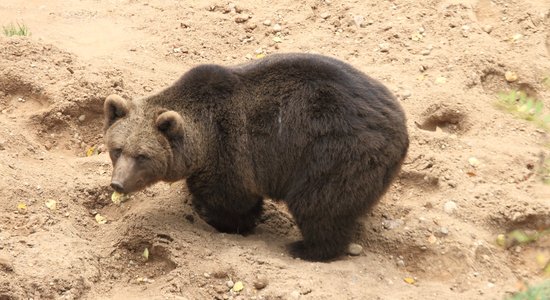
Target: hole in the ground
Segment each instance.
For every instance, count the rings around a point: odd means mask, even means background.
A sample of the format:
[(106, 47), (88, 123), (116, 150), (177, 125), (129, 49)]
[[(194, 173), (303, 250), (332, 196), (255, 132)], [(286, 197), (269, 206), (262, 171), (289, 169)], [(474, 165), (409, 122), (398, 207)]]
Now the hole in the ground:
[(111, 188), (108, 186), (96, 186), (98, 187), (84, 188), (80, 188), (76, 191), (78, 195), (77, 197), (81, 199), (83, 206), (91, 210), (97, 210), (102, 208), (110, 204), (111, 202), (110, 196), (112, 192)]
[[(152, 279), (166, 274), (175, 269), (177, 265), (171, 258), (171, 254), (166, 245), (166, 244), (154, 241), (155, 234), (150, 235), (152, 239), (144, 238), (142, 233), (137, 236), (133, 235), (129, 236), (119, 243), (115, 251), (118, 257), (117, 264), (123, 263), (117, 267), (123, 269), (133, 277), (142, 277)], [(148, 257), (143, 256), (147, 248)]]
[(421, 129), (429, 131), (437, 131), (439, 129), (445, 132), (452, 133), (460, 133), (466, 130), (468, 126), (466, 118), (466, 114), (463, 108), (459, 107), (442, 104), (433, 104), (422, 114), (422, 120), (419, 124), (417, 121), (417, 126)]

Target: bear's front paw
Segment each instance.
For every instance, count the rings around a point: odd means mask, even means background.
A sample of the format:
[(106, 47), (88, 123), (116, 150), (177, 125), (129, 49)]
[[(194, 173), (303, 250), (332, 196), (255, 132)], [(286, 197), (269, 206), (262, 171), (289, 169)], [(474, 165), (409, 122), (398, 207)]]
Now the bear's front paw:
[(315, 245), (306, 243), (303, 241), (298, 241), (290, 244), (289, 247), (290, 254), (295, 257), (308, 261), (329, 261), (339, 257), (344, 254), (340, 247), (335, 248), (327, 245)]

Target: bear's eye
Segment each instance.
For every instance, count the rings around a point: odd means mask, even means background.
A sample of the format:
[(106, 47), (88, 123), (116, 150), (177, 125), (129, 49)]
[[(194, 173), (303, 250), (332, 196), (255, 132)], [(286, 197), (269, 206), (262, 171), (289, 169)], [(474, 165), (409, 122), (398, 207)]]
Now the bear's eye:
[(149, 156), (142, 154), (141, 154), (137, 156), (136, 159), (138, 162), (142, 163), (148, 161), (150, 159)]
[(111, 158), (115, 159), (119, 158), (122, 152), (122, 149), (118, 148), (117, 148), (110, 150), (110, 154)]

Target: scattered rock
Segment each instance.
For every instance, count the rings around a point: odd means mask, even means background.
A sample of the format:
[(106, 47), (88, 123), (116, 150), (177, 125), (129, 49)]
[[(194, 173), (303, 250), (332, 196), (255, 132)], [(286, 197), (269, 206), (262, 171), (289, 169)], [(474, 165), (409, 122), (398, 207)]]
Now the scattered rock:
[(390, 47), (389, 43), (383, 43), (379, 44), (380, 53), (381, 52), (385, 53), (389, 52), (389, 47)]
[(267, 19), (268, 20), (264, 20), (262, 24), (266, 26), (271, 26), (271, 20)]
[(353, 256), (357, 256), (361, 254), (363, 250), (363, 247), (360, 245), (355, 243), (351, 243), (348, 247), (347, 253)]
[(249, 20), (250, 18), (251, 17), (247, 14), (240, 14), (242, 15), (237, 15), (234, 20), (237, 23), (243, 23)]
[(258, 290), (260, 290), (264, 288), (268, 285), (268, 281), (266, 277), (262, 275), (261, 275), (256, 278), (256, 279), (253, 283), (254, 288), (255, 288)]
[(323, 19), (328, 19), (331, 15), (330, 13), (326, 12), (322, 13), (321, 12), (320, 17)]
[(405, 263), (403, 259), (398, 259), (396, 262), (396, 264), (397, 266), (403, 268), (401, 267), (405, 267)]
[(231, 280), (229, 280), (226, 282), (226, 286), (231, 289), (232, 287), (233, 289), (234, 284), (235, 283)]
[(427, 56), (430, 55), (431, 51), (431, 49), (425, 49), (421, 51), (421, 53), (423, 56)]
[(86, 118), (86, 115), (82, 114), (84, 115), (80, 115), (78, 118), (78, 119), (80, 122), (84, 122)]
[(257, 28), (257, 24), (252, 23), (248, 23), (250, 24), (247, 24), (245, 28), (247, 32), (249, 32), (255, 30)]
[(274, 24), (272, 28), (273, 32), (275, 32), (276, 33), (281, 31), (282, 29), (281, 25), (279, 24)]
[(519, 33), (517, 33), (512, 36), (512, 40), (515, 42), (517, 42), (523, 38), (523, 35)]
[(390, 230), (397, 228), (404, 224), (404, 221), (400, 219), (392, 219), (388, 220), (384, 220), (382, 221), (382, 225), (385, 229)]
[(358, 27), (363, 28), (366, 26), (364, 17), (361, 15), (355, 15), (353, 18), (353, 24)]
[(483, 31), (489, 34), (490, 33), (492, 32), (493, 28), (493, 26), (488, 24), (486, 26), (485, 24), (482, 28)]
[(412, 94), (411, 91), (407, 90), (403, 90), (401, 93), (402, 98), (405, 99), (409, 98)]
[(457, 204), (453, 201), (448, 201), (444, 204), (443, 208), (444, 212), (448, 214), (452, 214), (456, 212), (457, 208)]
[(476, 157), (470, 157), (468, 160), (469, 164), (473, 167), (475, 167), (479, 166), (480, 162), (479, 161)]
[(461, 30), (463, 37), (468, 37), (469, 35), (470, 27), (467, 25), (463, 25), (461, 29)]

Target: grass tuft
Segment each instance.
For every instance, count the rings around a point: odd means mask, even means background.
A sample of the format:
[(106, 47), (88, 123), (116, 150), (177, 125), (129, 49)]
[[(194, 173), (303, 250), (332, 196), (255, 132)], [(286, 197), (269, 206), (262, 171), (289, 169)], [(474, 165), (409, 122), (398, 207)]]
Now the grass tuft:
[(30, 32), (28, 28), (25, 24), (21, 24), (17, 22), (16, 24), (10, 23), (9, 25), (3, 26), (2, 27), (4, 35), (9, 36), (7, 37), (16, 36), (29, 36)]
[(550, 280), (548, 280), (533, 286), (528, 286), (526, 290), (516, 293), (506, 300), (550, 300)]
[(542, 101), (531, 97), (528, 97), (526, 93), (517, 90), (513, 90), (505, 93), (499, 93), (499, 101), (497, 102), (497, 106), (521, 118), (532, 122), (547, 131), (550, 129), (550, 113), (545, 113), (544, 109), (544, 105)]

